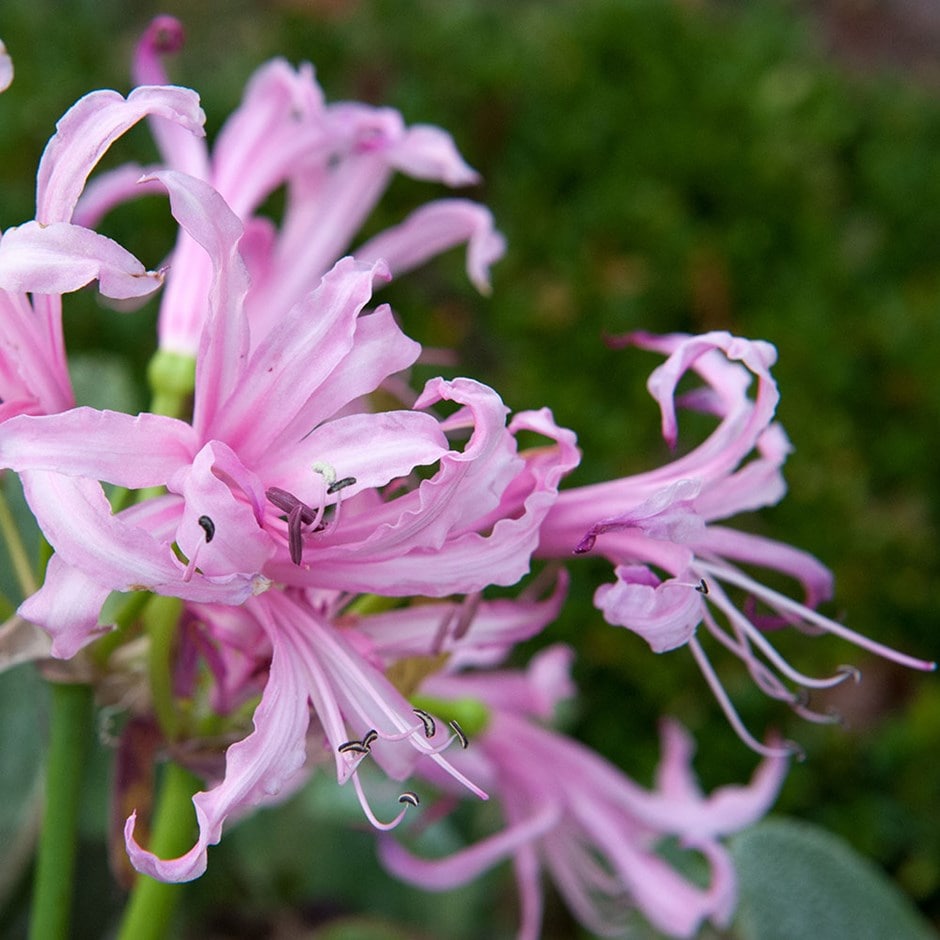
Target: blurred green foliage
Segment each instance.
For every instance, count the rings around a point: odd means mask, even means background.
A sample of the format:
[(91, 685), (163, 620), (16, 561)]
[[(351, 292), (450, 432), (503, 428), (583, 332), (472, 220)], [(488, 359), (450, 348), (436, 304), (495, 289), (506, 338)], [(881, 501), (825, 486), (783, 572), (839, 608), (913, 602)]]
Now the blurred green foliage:
[[(900, 76), (848, 74), (825, 56), (810, 22), (786, 3), (684, 4), (645, 0), (472, 0), (450, 4), (424, 0), (120, 3), (116, 0), (4, 0), (0, 29), (17, 67), (16, 81), (0, 99), (0, 225), (30, 217), (36, 161), (56, 119), (78, 96), (95, 87), (129, 88), (128, 64), (135, 39), (154, 13), (177, 12), (188, 26), (189, 45), (170, 67), (175, 80), (201, 91), (212, 134), (237, 101), (250, 70), (272, 55), (314, 62), (329, 99), (358, 98), (398, 107), (409, 121), (447, 127), (485, 181), (472, 195), (491, 206), (510, 248), (495, 271), (493, 297), (481, 300), (465, 282), (458, 253), (392, 286), (391, 299), (409, 331), (429, 345), (458, 345), (466, 373), (490, 381), (516, 409), (550, 404), (560, 422), (576, 428), (586, 457), (574, 481), (588, 482), (651, 466), (669, 456), (658, 437), (658, 415), (643, 386), (655, 357), (607, 349), (602, 335), (637, 328), (655, 331), (725, 329), (773, 341), (779, 350), (780, 417), (797, 449), (786, 469), (791, 492), (782, 505), (742, 524), (814, 552), (836, 571), (836, 613), (861, 632), (925, 657), (936, 657), (939, 497), (935, 464), (940, 448), (940, 99)], [(774, 724), (806, 746), (809, 760), (794, 768), (778, 808), (829, 827), (886, 868), (936, 923), (940, 923), (940, 763), (940, 691), (935, 680), (881, 664), (833, 639), (780, 643), (802, 668), (826, 673), (843, 661), (862, 665), (864, 682), (832, 698), (850, 722), (848, 729), (810, 727), (762, 701), (737, 667), (719, 670), (750, 726), (758, 731)], [(648, 780), (658, 752), (655, 721), (662, 712), (679, 715), (699, 738), (701, 775), (708, 786), (746, 778), (756, 761), (733, 736), (685, 652), (654, 658), (639, 639), (603, 625), (589, 604), (594, 585), (610, 577), (605, 565), (576, 564), (573, 603), (547, 640), (571, 639), (581, 651), (578, 677), (585, 694), (570, 728), (639, 778)], [(372, 910), (405, 916), (395, 898), (414, 896), (396, 885), (343, 893), (331, 880), (328, 847), (359, 845), (322, 829), (323, 855), (315, 835), (299, 840), (295, 872), (282, 860), (260, 873), (237, 855), (274, 851), (264, 835), (314, 823), (316, 816), (303, 799), (225, 839), (204, 881), (193, 886), (191, 910), (215, 924), (238, 893), (243, 924), (292, 906), (311, 912), (330, 897), (339, 910)], [(81, 296), (70, 308), (67, 328), (73, 349), (133, 352), (140, 369), (152, 350), (153, 310), (120, 316)], [(152, 233), (117, 212), (108, 225), (142, 257), (155, 264), (171, 238), (164, 211), (154, 203)], [(386, 224), (440, 189), (398, 180), (372, 225)], [(111, 158), (154, 158), (143, 131)], [(504, 930), (515, 921), (509, 895), (487, 908)], [(570, 936), (572, 928), (559, 912), (555, 936)], [(434, 916), (414, 900), (413, 922)], [(371, 855), (365, 839), (355, 858)]]

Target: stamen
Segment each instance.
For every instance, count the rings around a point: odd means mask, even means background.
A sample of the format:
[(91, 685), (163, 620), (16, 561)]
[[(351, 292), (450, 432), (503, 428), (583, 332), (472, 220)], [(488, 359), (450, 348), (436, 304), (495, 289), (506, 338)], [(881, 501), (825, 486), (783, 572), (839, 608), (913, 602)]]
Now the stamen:
[(303, 542), (302, 534), (303, 515), (304, 505), (298, 502), (289, 512), (287, 517), (289, 554), (293, 563), (299, 566), (302, 562)]
[(800, 761), (806, 757), (803, 749), (794, 742), (785, 741), (781, 747), (772, 747), (757, 741), (746, 728), (741, 720), (697, 639), (693, 637), (687, 642), (702, 673), (731, 726), (740, 739), (755, 752), (768, 757), (786, 757), (795, 756)]
[(707, 596), (709, 593), (709, 589), (706, 582), (703, 577), (700, 581), (699, 585), (695, 587), (695, 590), (702, 594)]
[(206, 543), (210, 543), (214, 537), (215, 533), (215, 525), (211, 518), (207, 515), (201, 515), (197, 521), (200, 527), (204, 530)]
[(341, 753), (351, 753), (366, 754), (370, 752), (370, 747), (358, 740), (351, 740), (342, 744), (337, 747), (337, 751)]
[(793, 705), (793, 710), (795, 714), (807, 721), (818, 724), (837, 724), (845, 727), (845, 721), (843, 716), (833, 709), (829, 709), (825, 712), (819, 712), (804, 706), (802, 703)]
[(369, 822), (377, 829), (384, 831), (388, 831), (397, 827), (404, 818), (407, 812), (408, 805), (403, 806), (402, 810), (389, 822), (385, 823), (377, 819), (372, 810), (365, 795), (358, 773), (354, 773), (352, 777), (353, 784), (361, 807)]
[(795, 614), (808, 624), (840, 637), (864, 649), (904, 666), (923, 671), (934, 671), (938, 667), (936, 662), (918, 659), (887, 646), (849, 629), (798, 602), (763, 585), (734, 568), (717, 567), (705, 562), (697, 561), (698, 566), (711, 571), (714, 575), (751, 593), (768, 605), (777, 607), (783, 613)]
[(312, 470), (316, 473), (322, 476), (328, 487), (336, 482), (336, 471), (333, 466), (325, 462), (319, 461), (315, 461), (312, 465)]
[(334, 482), (328, 485), (326, 494), (333, 495), (341, 490), (353, 485), (358, 481), (355, 477), (350, 476)]
[(379, 735), (376, 729), (370, 729), (362, 739), (362, 745), (368, 749), (371, 749), (371, 745), (378, 739)]
[(450, 720), (448, 723), (460, 744), (461, 748), (465, 750), (469, 747), (469, 740), (456, 720)]
[(398, 800), (399, 803), (406, 804), (417, 807), (420, 802), (418, 795), (412, 791), (406, 791), (399, 795)]
[(414, 708), (413, 711), (423, 723), (425, 738), (431, 738), (435, 735), (436, 727), (434, 720), (430, 714), (423, 710), (418, 708)]
[(772, 665), (783, 675), (796, 684), (809, 688), (830, 688), (841, 684), (849, 678), (854, 678), (856, 682), (860, 679), (860, 672), (850, 666), (840, 666), (835, 675), (821, 678), (810, 677), (794, 668), (776, 649), (762, 632), (755, 627), (731, 602), (721, 587), (716, 587), (712, 600), (735, 627), (745, 633), (749, 641), (754, 643)]
[(289, 551), (292, 562), (298, 565), (302, 563), (303, 539), (303, 525), (317, 525), (322, 517), (322, 506), (319, 513), (315, 511), (289, 492), (277, 487), (270, 487), (265, 492), (266, 498), (275, 506), (287, 514)]

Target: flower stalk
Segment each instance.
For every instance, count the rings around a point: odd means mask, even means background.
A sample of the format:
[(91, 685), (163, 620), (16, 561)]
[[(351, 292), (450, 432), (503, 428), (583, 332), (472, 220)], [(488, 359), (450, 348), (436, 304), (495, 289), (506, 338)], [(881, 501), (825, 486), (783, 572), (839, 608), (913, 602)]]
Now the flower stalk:
[(91, 686), (83, 684), (52, 683), (51, 687), (52, 707), (51, 732), (46, 772), (44, 821), (38, 852), (29, 934), (30, 940), (57, 940), (68, 936), (73, 889), (73, 875), (77, 841), (77, 827), (84, 767), (93, 733), (92, 725), (93, 699)]

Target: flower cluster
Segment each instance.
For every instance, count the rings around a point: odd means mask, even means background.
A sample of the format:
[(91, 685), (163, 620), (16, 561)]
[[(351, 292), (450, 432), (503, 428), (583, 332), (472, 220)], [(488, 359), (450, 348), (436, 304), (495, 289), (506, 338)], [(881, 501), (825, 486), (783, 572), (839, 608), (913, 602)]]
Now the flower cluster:
[[(703, 382), (679, 402), (716, 417), (716, 427), (701, 445), (663, 467), (625, 479), (559, 491), (581, 457), (573, 432), (556, 424), (549, 409), (509, 413), (496, 391), (470, 378), (435, 378), (412, 391), (409, 372), (423, 352), (374, 294), (386, 283), (449, 248), (466, 245), (468, 276), (483, 291), (504, 244), (487, 209), (462, 197), (433, 201), (360, 245), (355, 236), (395, 172), (459, 187), (477, 180), (445, 132), (406, 124), (395, 110), (326, 102), (310, 68), (276, 60), (258, 69), (210, 151), (196, 92), (169, 84), (162, 59), (183, 43), (179, 22), (161, 16), (136, 48), (133, 92), (93, 91), (61, 118), (39, 164), (35, 218), (3, 232), (0, 251), (0, 467), (15, 473), (52, 553), (42, 583), (19, 607), (17, 624), (34, 624), (50, 641), (42, 652), (67, 662), (135, 716), (156, 721), (165, 754), (199, 772), (206, 788), (193, 796), (199, 836), (183, 856), (163, 859), (138, 843), (135, 806), (124, 824), (127, 852), (136, 870), (168, 882), (200, 877), (228, 819), (287, 796), (318, 770), (351, 784), (379, 837), (380, 856), (392, 874), (434, 891), (463, 883), (504, 858), (513, 862), (522, 901), (521, 937), (538, 937), (541, 920), (540, 870), (547, 870), (574, 913), (593, 931), (614, 932), (632, 907), (669, 935), (689, 936), (706, 920), (725, 925), (735, 909), (735, 871), (721, 839), (766, 813), (780, 787), (793, 744), (755, 739), (739, 719), (698, 641), (699, 626), (739, 657), (762, 690), (811, 718), (799, 689), (839, 683), (855, 671), (815, 680), (790, 667), (766, 637), (772, 627), (832, 632), (919, 669), (933, 666), (886, 649), (815, 613), (831, 589), (828, 571), (798, 550), (715, 523), (781, 499), (788, 441), (774, 418), (778, 398), (771, 345), (727, 335), (623, 337), (666, 358), (649, 379), (667, 441), (676, 443), (676, 384), (690, 371)], [(566, 596), (565, 568), (551, 563), (512, 600), (482, 593), (519, 584), (542, 559), (568, 560), (590, 551), (612, 561), (616, 581), (598, 587), (595, 604), (608, 622), (637, 632), (656, 653), (688, 645), (736, 730), (763, 758), (750, 784), (701, 795), (690, 772), (691, 741), (678, 724), (663, 722), (663, 759), (653, 789), (642, 788), (589, 749), (549, 727), (557, 700), (572, 694), (569, 648), (549, 646), (522, 671), (506, 665), (518, 643), (548, 631)], [(62, 296), (95, 281), (105, 297), (127, 300), (161, 289), (151, 411), (136, 415), (76, 406), (62, 331)], [(446, 859), (421, 860), (390, 834), (422, 802), (410, 779), (444, 811), (465, 797), (498, 800), (506, 828)], [(169, 257), (152, 270), (95, 228), (112, 207), (154, 192), (166, 197), (179, 234)], [(151, 126), (160, 162), (92, 174), (111, 144), (142, 119)], [(699, 855), (711, 873), (705, 888), (688, 880), (657, 851), (666, 838)], [(369, 766), (403, 785), (394, 814), (374, 809), (359, 769)], [(795, 578), (804, 594), (798, 602), (761, 585), (740, 565), (765, 567)], [(262, 212), (277, 189), (286, 197), (279, 224)], [(0, 88), (12, 81), (12, 65), (0, 44)]]

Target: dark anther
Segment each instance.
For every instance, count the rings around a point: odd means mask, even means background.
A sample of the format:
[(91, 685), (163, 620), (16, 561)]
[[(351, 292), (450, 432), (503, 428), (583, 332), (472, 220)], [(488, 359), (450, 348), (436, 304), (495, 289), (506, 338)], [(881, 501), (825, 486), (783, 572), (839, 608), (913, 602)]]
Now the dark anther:
[(211, 518), (206, 515), (202, 515), (197, 520), (200, 527), (204, 530), (206, 543), (210, 543), (214, 537), (215, 533), (215, 525)]
[(448, 724), (456, 736), (462, 749), (467, 749), (469, 745), (469, 740), (456, 720), (451, 720)]
[(708, 585), (704, 579), (700, 579), (700, 583), (695, 588), (695, 590), (704, 595), (708, 595), (709, 593)]
[(415, 806), (419, 806), (419, 798), (417, 794), (412, 791), (404, 791), (398, 798), (398, 802), (403, 804), (406, 803)]
[(370, 729), (363, 738), (361, 744), (367, 749), (371, 749), (371, 745), (379, 738), (378, 732), (374, 729)]
[(369, 753), (370, 748), (357, 740), (351, 740), (339, 745), (337, 749), (339, 753), (357, 753), (364, 754)]
[(295, 564), (300, 565), (302, 560), (303, 539), (302, 526), (312, 524), (316, 518), (316, 512), (288, 491), (275, 487), (270, 487), (265, 492), (266, 498), (279, 509), (287, 514), (289, 551), (291, 559)]
[(301, 501), (295, 496), (289, 492), (276, 487), (270, 487), (265, 492), (266, 498), (279, 509), (286, 513), (300, 506), (300, 515), (302, 524), (311, 524), (316, 516), (315, 511)]
[(431, 715), (422, 709), (414, 708), (413, 711), (421, 721), (424, 727), (424, 731), (426, 738), (430, 738), (434, 736), (436, 728), (435, 723)]
[(333, 495), (341, 490), (353, 485), (357, 482), (356, 478), (351, 476), (336, 481), (329, 485), (327, 489), (327, 494)]

